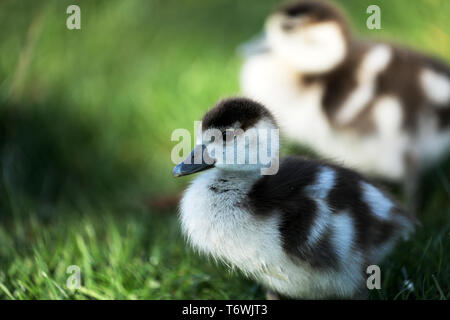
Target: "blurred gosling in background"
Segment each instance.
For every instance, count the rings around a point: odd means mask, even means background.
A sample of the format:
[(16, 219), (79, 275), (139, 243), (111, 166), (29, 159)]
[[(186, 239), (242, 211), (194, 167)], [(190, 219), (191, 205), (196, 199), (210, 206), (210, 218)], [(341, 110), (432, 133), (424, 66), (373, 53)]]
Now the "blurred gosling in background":
[(258, 51), (247, 58), (242, 69), (241, 82), (243, 93), (263, 103), (272, 111), (279, 122), (282, 134), (293, 141), (307, 145), (319, 153), (370, 175), (393, 181), (405, 181), (406, 195), (413, 198), (419, 170), (441, 159), (450, 149), (450, 70), (442, 61), (386, 43), (364, 41), (353, 36), (344, 15), (331, 3), (319, 1), (303, 1), (287, 5), (269, 16), (265, 24), (266, 44), (259, 43)]

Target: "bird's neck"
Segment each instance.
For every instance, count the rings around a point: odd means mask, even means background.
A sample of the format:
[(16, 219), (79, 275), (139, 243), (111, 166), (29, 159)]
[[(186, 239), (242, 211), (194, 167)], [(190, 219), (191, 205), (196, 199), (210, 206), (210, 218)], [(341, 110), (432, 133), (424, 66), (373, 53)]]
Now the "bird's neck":
[(251, 189), (254, 184), (262, 177), (259, 170), (251, 171), (237, 171), (225, 170), (213, 169), (210, 176), (208, 185), (214, 187), (217, 191), (224, 190), (229, 190), (231, 189), (237, 191), (246, 192)]

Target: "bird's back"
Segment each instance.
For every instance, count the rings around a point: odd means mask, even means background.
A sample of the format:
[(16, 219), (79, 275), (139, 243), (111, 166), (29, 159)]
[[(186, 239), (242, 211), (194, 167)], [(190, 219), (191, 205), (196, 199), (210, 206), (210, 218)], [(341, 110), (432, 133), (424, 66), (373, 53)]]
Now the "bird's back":
[(296, 157), (287, 157), (281, 162), (279, 172), (273, 176), (266, 176), (255, 184), (249, 195), (255, 214), (263, 216), (275, 211), (280, 212), (281, 218), (280, 232), (284, 250), (292, 256), (309, 262), (318, 267), (328, 268), (339, 267), (349, 255), (358, 255), (369, 265), (379, 262), (399, 237), (407, 237), (414, 227), (415, 218), (407, 213), (400, 205), (381, 189), (365, 179), (354, 171), (330, 164)]

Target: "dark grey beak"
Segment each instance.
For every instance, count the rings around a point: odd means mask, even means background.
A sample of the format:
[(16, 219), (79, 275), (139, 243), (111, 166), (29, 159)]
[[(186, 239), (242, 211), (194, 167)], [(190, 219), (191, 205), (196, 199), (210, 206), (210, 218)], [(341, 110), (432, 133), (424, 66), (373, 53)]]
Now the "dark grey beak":
[(242, 56), (247, 57), (266, 52), (268, 52), (270, 49), (267, 42), (267, 38), (265, 32), (261, 32), (246, 42), (238, 46), (237, 50), (238, 54)]
[(197, 145), (190, 154), (189, 156), (176, 166), (174, 168), (172, 172), (174, 177), (178, 177), (192, 174), (198, 172), (206, 170), (214, 167), (214, 160), (211, 158), (209, 156), (205, 145)]

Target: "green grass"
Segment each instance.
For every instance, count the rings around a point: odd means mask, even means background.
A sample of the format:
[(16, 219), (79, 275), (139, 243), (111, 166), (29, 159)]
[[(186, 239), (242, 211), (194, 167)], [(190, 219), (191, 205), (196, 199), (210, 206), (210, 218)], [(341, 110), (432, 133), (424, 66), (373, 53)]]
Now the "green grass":
[[(170, 150), (176, 144), (169, 139), (174, 128), (186, 128), (193, 132), (193, 122), (219, 99), (239, 92), (238, 78), (241, 61), (235, 50), (238, 45), (260, 30), (265, 16), (278, 1), (201, 0), (165, 1), (77, 1), (82, 10), (82, 31), (70, 31), (65, 28), (65, 9), (72, 1), (28, 1), (6, 0), (0, 4), (0, 299), (229, 299), (264, 298), (263, 289), (238, 274), (232, 273), (190, 250), (181, 236), (175, 212), (158, 210), (149, 204), (154, 198), (179, 193), (185, 186), (188, 180), (171, 178)], [(382, 266), (382, 289), (371, 293), (372, 299), (450, 299), (450, 170), (448, 161), (426, 173), (423, 180), (424, 199), (420, 217), (423, 225), (409, 241), (399, 245)], [(355, 28), (366, 37), (391, 39), (440, 56), (450, 62), (450, 27), (446, 21), (450, 11), (450, 2), (444, 0), (416, 1), (413, 7), (408, 0), (384, 1), (342, 1)], [(377, 3), (382, 9), (382, 30), (370, 31), (365, 28), (365, 7)], [(71, 264), (81, 267), (82, 289), (72, 292), (66, 287), (67, 269)], [(414, 283), (414, 293), (404, 290), (403, 268)]]

